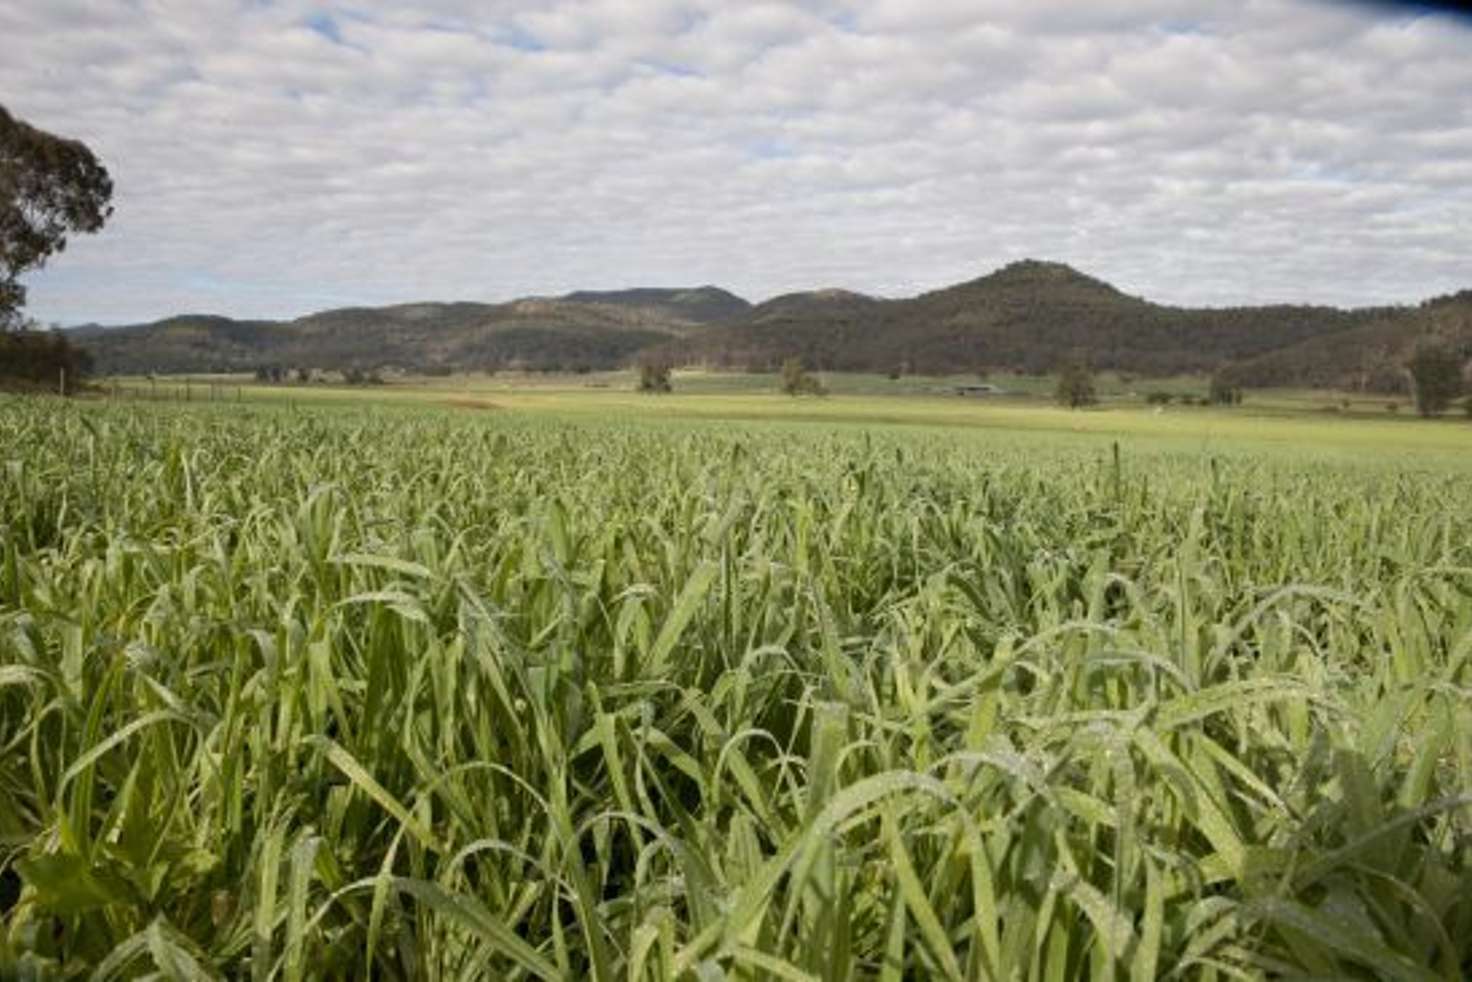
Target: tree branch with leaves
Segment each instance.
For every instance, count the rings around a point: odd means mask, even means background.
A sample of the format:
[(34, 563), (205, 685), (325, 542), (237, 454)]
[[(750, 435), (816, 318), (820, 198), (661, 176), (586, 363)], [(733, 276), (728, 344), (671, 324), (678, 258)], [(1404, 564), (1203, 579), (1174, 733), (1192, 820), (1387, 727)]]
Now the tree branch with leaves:
[(19, 120), (0, 105), (0, 327), (18, 326), (27, 291), (18, 281), (23, 273), (42, 268), (50, 257), (65, 250), (69, 234), (98, 232), (111, 215), (112, 181), (106, 169), (84, 143), (48, 133)]

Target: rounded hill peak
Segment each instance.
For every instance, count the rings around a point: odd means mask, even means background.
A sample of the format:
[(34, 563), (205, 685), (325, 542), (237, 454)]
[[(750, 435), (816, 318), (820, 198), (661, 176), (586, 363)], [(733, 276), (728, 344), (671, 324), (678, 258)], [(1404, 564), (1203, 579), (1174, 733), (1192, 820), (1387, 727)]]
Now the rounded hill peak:
[(1024, 285), (1033, 284), (1055, 287), (1066, 284), (1089, 285), (1116, 294), (1120, 292), (1110, 284), (1081, 272), (1066, 263), (1033, 259), (1023, 259), (1008, 264), (974, 282), (985, 282), (999, 285), (1012, 284)]

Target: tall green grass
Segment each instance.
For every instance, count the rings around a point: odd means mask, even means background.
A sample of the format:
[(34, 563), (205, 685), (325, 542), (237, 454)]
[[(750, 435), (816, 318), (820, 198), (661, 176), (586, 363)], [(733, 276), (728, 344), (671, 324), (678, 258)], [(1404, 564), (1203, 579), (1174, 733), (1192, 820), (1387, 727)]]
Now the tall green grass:
[(1464, 978), (1472, 969), (1472, 512), (1463, 477), (1225, 456), (1100, 455), (1088, 446), (778, 429), (548, 422), (519, 417), (75, 406), (6, 401), (0, 417), (0, 976), (46, 977), (824, 979)]

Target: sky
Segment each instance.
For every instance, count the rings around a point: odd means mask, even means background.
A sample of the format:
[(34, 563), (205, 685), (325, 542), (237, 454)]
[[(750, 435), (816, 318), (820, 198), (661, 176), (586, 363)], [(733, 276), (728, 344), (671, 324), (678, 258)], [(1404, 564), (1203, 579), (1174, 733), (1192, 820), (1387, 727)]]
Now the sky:
[(718, 284), (756, 301), (789, 290), (835, 287), (900, 297), (970, 279), (1024, 256), (1067, 262), (1130, 293), (1173, 304), (1407, 303), (1472, 285), (1472, 21), (1427, 7), (1326, 0), (576, 0), (423, 0), (310, 3), (293, 0), (0, 0), (0, 104), (37, 127), (85, 141), (115, 178), (115, 216), (100, 235), (78, 238), (44, 270), (28, 276), (31, 315), (46, 323), (132, 323), (187, 311), (283, 319), (334, 306), (429, 300), (500, 300), (580, 289)]

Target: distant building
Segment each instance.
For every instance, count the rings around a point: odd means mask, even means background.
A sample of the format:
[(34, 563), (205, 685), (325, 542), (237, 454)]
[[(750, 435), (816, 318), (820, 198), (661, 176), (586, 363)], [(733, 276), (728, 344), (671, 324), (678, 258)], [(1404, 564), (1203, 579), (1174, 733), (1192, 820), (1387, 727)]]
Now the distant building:
[(964, 397), (977, 397), (1003, 394), (1004, 390), (994, 384), (979, 383), (977, 384), (966, 384), (954, 386), (956, 395)]

